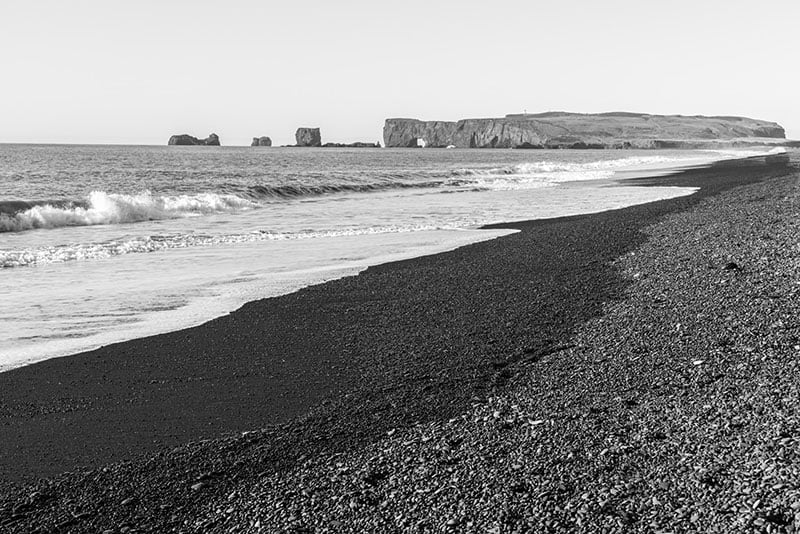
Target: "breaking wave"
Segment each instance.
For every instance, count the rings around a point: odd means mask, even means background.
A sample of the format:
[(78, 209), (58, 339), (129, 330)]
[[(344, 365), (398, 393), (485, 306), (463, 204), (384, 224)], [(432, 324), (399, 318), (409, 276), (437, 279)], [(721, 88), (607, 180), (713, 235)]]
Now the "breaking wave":
[(777, 152), (731, 150), (727, 151), (698, 151), (697, 156), (643, 156), (585, 162), (542, 161), (523, 163), (499, 167), (483, 167), (408, 171), (404, 170), (388, 173), (371, 173), (367, 176), (349, 176), (344, 173), (312, 173), (297, 177), (288, 183), (246, 185), (214, 184), (215, 192), (175, 195), (156, 195), (147, 190), (136, 194), (124, 194), (94, 191), (85, 198), (76, 200), (0, 200), (0, 233), (74, 226), (107, 225), (193, 217), (221, 213), (232, 213), (259, 208), (272, 203), (327, 195), (363, 193), (408, 189), (436, 189), (448, 193), (470, 191), (531, 189), (554, 186), (564, 182), (611, 179), (619, 170), (665, 168), (710, 163), (716, 160), (767, 155)]
[(172, 219), (251, 209), (258, 205), (253, 202), (235, 195), (207, 193), (193, 195), (157, 196), (148, 191), (133, 195), (108, 193), (101, 191), (93, 191), (85, 201), (41, 201), (37, 202), (11, 201), (0, 202), (0, 232), (16, 232), (34, 229), (129, 223), (155, 220)]
[(338, 183), (306, 184), (268, 185), (256, 185), (248, 187), (244, 195), (257, 200), (289, 199), (346, 193), (367, 193), (395, 189), (418, 188), (431, 188), (443, 185), (443, 180), (433, 180), (420, 181), (400, 180), (388, 180), (376, 182), (354, 183)]
[(341, 193), (365, 193), (392, 189), (440, 187), (445, 181), (434, 179), (414, 182), (406, 181), (389, 181), (370, 183), (331, 183), (274, 185), (256, 185), (237, 190), (233, 193), (203, 193), (190, 195), (160, 196), (147, 191), (136, 194), (122, 194), (94, 191), (83, 200), (56, 200), (28, 201), (18, 200), (0, 201), (0, 232), (18, 232), (36, 229), (48, 229), (71, 226), (107, 225), (192, 217), (221, 213), (237, 212), (262, 207), (262, 203), (278, 200), (287, 200)]

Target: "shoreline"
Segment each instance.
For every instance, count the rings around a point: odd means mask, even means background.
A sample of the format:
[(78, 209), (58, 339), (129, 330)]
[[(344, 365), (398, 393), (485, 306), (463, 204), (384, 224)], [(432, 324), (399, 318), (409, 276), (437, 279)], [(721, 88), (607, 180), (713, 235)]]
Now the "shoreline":
[[(286, 295), (307, 287), (350, 276), (355, 276), (370, 266), (451, 251), (456, 248), (506, 235), (506, 232), (491, 232), (475, 228), (447, 230), (426, 230), (414, 233), (430, 241), (435, 236), (451, 232), (453, 237), (433, 243), (416, 246), (408, 243), (399, 243), (390, 239), (383, 245), (390, 249), (393, 245), (397, 250), (373, 255), (366, 259), (354, 259), (337, 264), (325, 265), (314, 268), (285, 271), (267, 281), (275, 283), (259, 294), (245, 290), (246, 295), (238, 297), (220, 296), (212, 297), (213, 304), (204, 306), (202, 312), (186, 313), (192, 305), (170, 311), (159, 317), (146, 317), (134, 326), (126, 329), (121, 325), (117, 331), (110, 331), (90, 337), (91, 343), (85, 338), (78, 338), (66, 348), (59, 340), (58, 350), (39, 345), (25, 348), (16, 352), (16, 360), (8, 360), (9, 349), (0, 348), (0, 374), (12, 370), (52, 359), (63, 358), (97, 350), (103, 347), (138, 339), (189, 329), (234, 312), (249, 302)], [(292, 281), (280, 286), (279, 279), (290, 279)], [(229, 253), (235, 257), (237, 250), (232, 247)], [(350, 236), (340, 236), (340, 240), (348, 240)], [(376, 236), (365, 235), (360, 237), (371, 238)], [(29, 356), (36, 351), (37, 357)]]
[[(51, 360), (0, 373), (0, 422), (8, 436), (8, 445), (0, 450), (0, 477), (6, 482), (75, 471), (58, 477), (58, 486), (90, 488), (93, 493), (117, 496), (132, 491), (143, 479), (159, 490), (139, 497), (141, 506), (149, 506), (165, 497), (164, 491), (225, 465), (224, 473), (211, 476), (214, 495), (263, 473), (287, 470), (323, 451), (327, 454), (370, 443), (395, 430), (447, 420), (485, 401), (514, 378), (513, 368), (560, 350), (582, 324), (602, 316), (607, 305), (622, 300), (629, 282), (621, 276), (614, 262), (647, 241), (641, 230), (669, 214), (695, 207), (703, 200), (742, 184), (759, 182), (789, 170), (739, 162), (657, 179), (660, 185), (702, 186), (696, 194), (589, 215), (487, 226), (521, 230), (501, 238), (466, 246), (453, 251), (368, 268), (359, 275), (309, 287), (290, 295), (249, 303), (232, 314), (195, 328), (117, 344), (73, 357)], [(210, 493), (201, 498), (195, 491), (176, 497), (176, 507), (194, 510)], [(53, 517), (60, 495), (26, 518)], [(200, 440), (229, 435), (216, 451)], [(117, 507), (87, 520), (125, 516)], [(92, 470), (111, 461), (129, 462), (115, 465), (106, 475)], [(0, 497), (0, 511), (16, 492), (13, 485)], [(169, 522), (157, 512), (151, 519), (162, 526)], [(242, 437), (232, 437), (243, 431), (265, 428)], [(102, 505), (114, 508), (115, 497)]]
[[(363, 255), (360, 249), (355, 259), (349, 259), (347, 236), (333, 237), (329, 243), (318, 248), (343, 248), (340, 259), (325, 262), (315, 257), (311, 261), (318, 269), (302, 269), (297, 261), (290, 269), (279, 268), (280, 275), (269, 275), (271, 264), (263, 265), (262, 254), (285, 255), (287, 251), (245, 249), (245, 255), (235, 247), (254, 247), (262, 245), (242, 243), (218, 246), (219, 255), (242, 258), (236, 261), (248, 264), (246, 271), (255, 273), (250, 284), (237, 284), (227, 291), (216, 295), (201, 291), (181, 306), (153, 314), (137, 310), (129, 322), (82, 335), (73, 335), (60, 324), (52, 337), (38, 339), (26, 332), (27, 337), (5, 338), (0, 345), (0, 372), (57, 357), (66, 357), (94, 350), (107, 345), (193, 327), (236, 310), (247, 302), (286, 294), (302, 287), (354, 274), (370, 266), (416, 256), (434, 254), (490, 238), (473, 232), (474, 238), (464, 238), (482, 225), (577, 214), (613, 208), (644, 201), (649, 196), (654, 200), (687, 193), (676, 189), (664, 191), (654, 188), (647, 193), (628, 188), (628, 193), (606, 193), (608, 197), (631, 197), (599, 201), (588, 189), (602, 187), (607, 184), (622, 185), (631, 177), (662, 175), (666, 172), (675, 173), (686, 169), (686, 156), (680, 156), (677, 161), (650, 163), (650, 168), (634, 171), (622, 171), (620, 177), (562, 182), (552, 190), (576, 188), (581, 199), (569, 209), (563, 206), (546, 209), (518, 209), (506, 216), (482, 217), (483, 223), (464, 227), (455, 233), (450, 230), (438, 230), (386, 233), (373, 236), (366, 234), (358, 238), (365, 243), (373, 243)], [(79, 263), (69, 267), (57, 261), (52, 270), (72, 270), (79, 279), (106, 279), (108, 273), (92, 270), (91, 264)], [(146, 273), (147, 267), (145, 256), (130, 256), (130, 269)], [(172, 249), (173, 263), (186, 262), (190, 254)], [(12, 302), (28, 302), (30, 291), (14, 295), (12, 287)], [(711, 163), (707, 154), (694, 156), (692, 166)], [(26, 287), (28, 282), (37, 283), (37, 278), (22, 278), (22, 282), (14, 284), (15, 270), (10, 279), (13, 286)], [(24, 247), (19, 235), (12, 235), (11, 249)], [(559, 206), (558, 192), (545, 202)], [(207, 277), (213, 283), (226, 283), (225, 277)], [(50, 285), (44, 285), (35, 294), (49, 294)], [(138, 288), (122, 286), (117, 291), (137, 292)], [(49, 305), (48, 301), (40, 298), (35, 301), (36, 307)], [(223, 265), (216, 272), (231, 271), (235, 266)], [(62, 281), (51, 277), (50, 284), (57, 287)], [(78, 313), (90, 313), (84, 305), (78, 308)], [(200, 246), (191, 256), (202, 254), (204, 249)], [(56, 293), (56, 301), (65, 301), (64, 296)], [(175, 276), (175, 272), (167, 272), (167, 276)], [(197, 288), (189, 286), (187, 293)]]

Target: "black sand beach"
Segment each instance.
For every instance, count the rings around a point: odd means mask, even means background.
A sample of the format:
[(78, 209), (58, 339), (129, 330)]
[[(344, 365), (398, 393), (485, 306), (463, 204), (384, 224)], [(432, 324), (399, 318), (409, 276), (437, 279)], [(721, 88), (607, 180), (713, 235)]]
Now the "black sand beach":
[(373, 267), (358, 275), (257, 302), (196, 328), (119, 344), (0, 373), (0, 530), (11, 532), (267, 532), (462, 531), (466, 532), (793, 531), (800, 498), (796, 481), (800, 399), (793, 377), (800, 353), (800, 328), (796, 319), (797, 233), (793, 227), (798, 180), (793, 164), (734, 163), (658, 179), (658, 183), (702, 187), (695, 195), (586, 216), (498, 225), (521, 232), (442, 254)]

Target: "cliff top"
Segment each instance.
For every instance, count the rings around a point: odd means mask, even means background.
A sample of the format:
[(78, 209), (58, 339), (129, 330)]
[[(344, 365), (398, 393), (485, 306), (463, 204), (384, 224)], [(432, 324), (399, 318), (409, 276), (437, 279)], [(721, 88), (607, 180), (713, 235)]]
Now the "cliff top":
[(639, 118), (643, 119), (654, 118), (697, 119), (712, 119), (730, 121), (746, 121), (769, 122), (738, 116), (722, 116), (690, 115), (675, 114), (665, 115), (643, 113), (619, 111), (596, 113), (581, 113), (561, 111), (546, 111), (548, 112), (534, 113), (510, 114), (505, 115), (505, 118), (514, 119), (524, 119), (528, 118), (532, 119), (551, 118), (568, 118), (572, 117), (577, 118), (602, 117), (609, 118)]

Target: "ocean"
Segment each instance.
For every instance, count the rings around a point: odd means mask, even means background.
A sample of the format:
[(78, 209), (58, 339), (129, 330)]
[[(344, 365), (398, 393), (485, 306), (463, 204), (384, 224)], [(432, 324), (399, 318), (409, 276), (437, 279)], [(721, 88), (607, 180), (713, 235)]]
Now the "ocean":
[(634, 175), (661, 174), (681, 167), (703, 165), (716, 160), (756, 155), (753, 151), (600, 151), (540, 150), (350, 149), (40, 145), (0, 145), (0, 371), (108, 344), (192, 326), (234, 310), (247, 301), (288, 293), (309, 285), (354, 274), (371, 265), (443, 251), (509, 233), (505, 230), (478, 230), (489, 223), (589, 213), (692, 193), (690, 188), (622, 186), (615, 180)]

